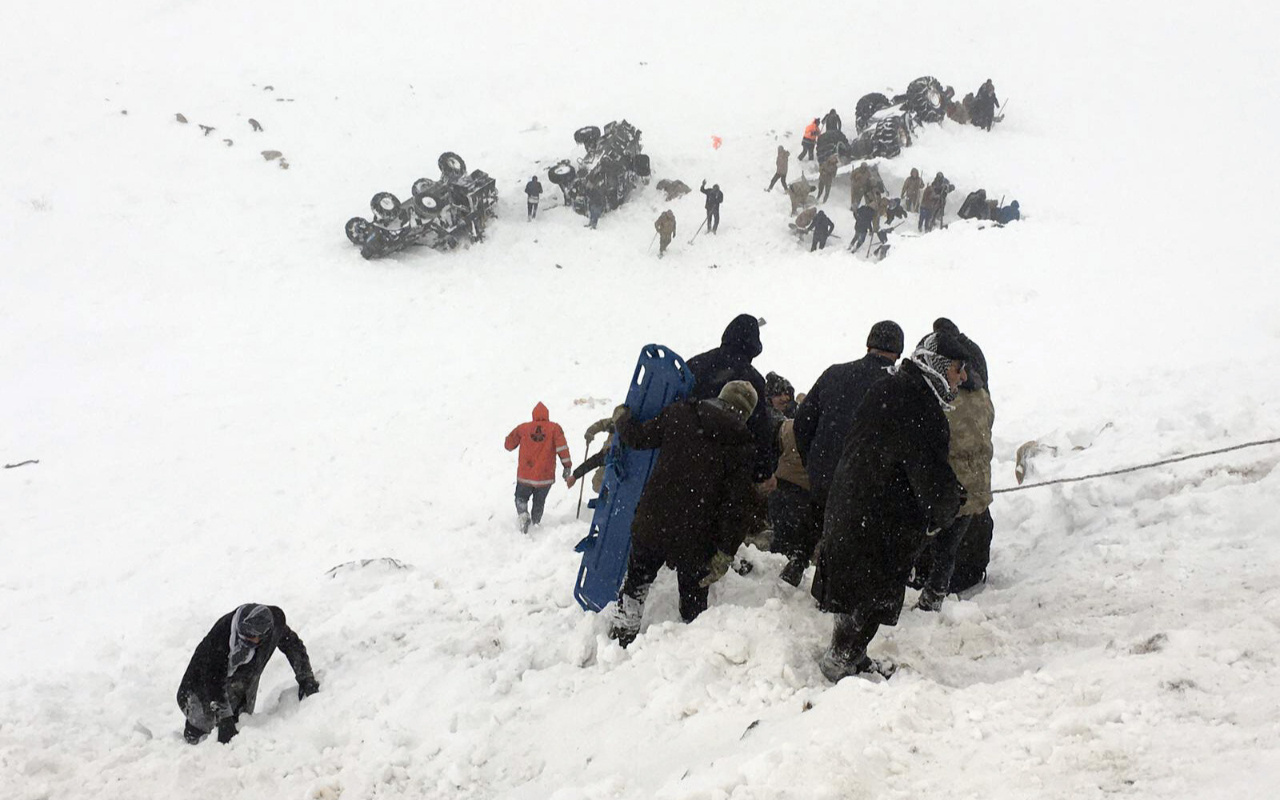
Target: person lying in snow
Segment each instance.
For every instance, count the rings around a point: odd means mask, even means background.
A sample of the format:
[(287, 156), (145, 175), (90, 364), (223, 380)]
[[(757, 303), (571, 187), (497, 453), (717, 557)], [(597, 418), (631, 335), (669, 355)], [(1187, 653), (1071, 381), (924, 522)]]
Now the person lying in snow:
[(184, 737), (189, 744), (197, 744), (216, 727), (219, 742), (226, 744), (237, 734), (237, 724), (241, 713), (253, 713), (261, 674), (276, 649), (283, 651), (295, 674), (300, 700), (319, 691), (319, 684), (313, 674), (306, 649), (301, 639), (287, 626), (284, 612), (279, 607), (248, 603), (222, 616), (196, 648), (178, 689), (177, 704), (186, 717)]

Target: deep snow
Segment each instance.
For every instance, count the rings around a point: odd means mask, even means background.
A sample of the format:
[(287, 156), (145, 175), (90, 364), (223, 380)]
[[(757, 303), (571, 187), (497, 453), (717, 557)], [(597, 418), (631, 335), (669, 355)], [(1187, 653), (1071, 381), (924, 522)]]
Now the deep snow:
[[(1062, 477), (1275, 435), (1280, 331), (1267, 189), (1276, 177), (1274, 9), (1237, 2), (1201, 8), (1076, 2), (1064, 8), (918, 3), (883, 14), (819, 4), (361, 4), (130, 1), (96, 6), (58, 0), (1, 11), (0, 196), (0, 460), (41, 462), (0, 473), (0, 782), (18, 797), (514, 797), (519, 798), (1230, 797), (1280, 785), (1280, 579), (1274, 447), (1097, 481), (999, 496), (991, 583), (936, 617), (909, 612), (871, 648), (911, 665), (890, 683), (824, 682), (813, 662), (831, 628), (806, 595), (773, 581), (781, 558), (749, 551), (759, 568), (713, 588), (711, 610), (690, 627), (679, 624), (670, 574), (655, 586), (641, 638), (625, 653), (603, 639), (604, 623), (572, 603), (576, 493), (553, 489), (546, 523), (525, 539), (514, 530), (513, 462), (500, 440), (541, 399), (565, 427), (578, 462), (583, 428), (620, 399), (640, 345), (657, 340), (688, 356), (714, 345), (726, 321), (743, 311), (767, 318), (760, 364), (806, 388), (829, 363), (856, 357), (871, 322), (893, 317), (914, 341), (937, 315), (952, 316), (988, 353), (996, 408), (996, 485), (1011, 486), (1016, 446), (1034, 438), (1060, 449), (1035, 461), (1036, 478)], [(992, 134), (943, 124), (880, 170), (893, 190), (912, 166), (948, 174), (963, 195), (976, 187), (1020, 200), (1028, 220), (1000, 231), (967, 224), (899, 243), (882, 264), (797, 246), (788, 234), (785, 196), (764, 193), (778, 142), (796, 152), (803, 122), (835, 105), (851, 125), (856, 97), (926, 74), (967, 92), (991, 76), (1010, 115)], [(173, 696), (191, 650), (219, 615), (249, 599), (281, 605), (307, 644), (324, 688), (299, 706), (283, 657), (268, 669), (259, 710), (230, 747), (183, 745)], [(525, 223), (521, 187), (530, 174), (574, 152), (573, 129), (622, 117), (640, 126), (657, 177), (719, 181), (726, 195), (720, 235), (687, 243), (702, 216), (697, 192), (672, 204), (681, 228), (665, 261), (644, 251), (664, 202), (652, 187), (590, 231), (562, 208)], [(406, 191), (448, 149), (498, 178), (502, 215), (485, 243), (447, 256), (422, 250), (364, 263), (341, 230), (377, 190)], [(845, 179), (831, 193), (838, 236), (852, 232)], [(412, 566), (326, 572), (335, 564), (391, 556)], [(264, 148), (284, 151), (288, 171), (261, 159)]]

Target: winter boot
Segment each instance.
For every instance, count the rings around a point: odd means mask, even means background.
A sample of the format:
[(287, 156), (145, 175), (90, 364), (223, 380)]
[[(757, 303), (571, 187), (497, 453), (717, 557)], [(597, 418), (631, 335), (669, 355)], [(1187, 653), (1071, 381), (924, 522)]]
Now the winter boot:
[(519, 512), (519, 521), (521, 533), (526, 534), (528, 533), (531, 523), (531, 519), (530, 514), (526, 511)]
[(779, 579), (794, 587), (798, 587), (808, 566), (808, 559), (803, 556), (792, 555), (779, 574)]
[(926, 585), (922, 590), (920, 595), (916, 604), (916, 608), (920, 610), (932, 612), (938, 612), (942, 607), (946, 596), (946, 592), (940, 593)]
[(609, 634), (609, 638), (618, 641), (619, 645), (624, 649), (636, 639), (640, 630), (643, 611), (643, 601), (624, 594), (620, 597), (614, 613), (614, 617)]

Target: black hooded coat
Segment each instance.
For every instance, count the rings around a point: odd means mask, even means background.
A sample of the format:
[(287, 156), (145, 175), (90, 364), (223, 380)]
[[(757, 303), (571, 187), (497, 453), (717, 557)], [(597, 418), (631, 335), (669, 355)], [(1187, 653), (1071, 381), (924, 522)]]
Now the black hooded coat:
[(854, 415), (870, 387), (888, 375), (887, 370), (894, 362), (886, 357), (869, 354), (855, 361), (830, 366), (821, 375), (797, 410), (794, 426), (797, 449), (806, 467), (811, 482), (811, 495), (817, 502), (824, 502), (843, 449), (844, 442), (852, 424)]
[(314, 678), (304, 642), (287, 626), (284, 612), (276, 606), (267, 606), (273, 617), (272, 628), (257, 645), (253, 657), (228, 676), (233, 610), (220, 618), (196, 648), (182, 679), (177, 694), (178, 705), (185, 710), (188, 696), (194, 695), (204, 704), (225, 703), (235, 719), (242, 713), (253, 713), (260, 676), (277, 648), (284, 653), (299, 683)]
[(824, 611), (856, 615), (864, 622), (895, 625), (905, 597), (905, 587), (915, 556), (925, 542), (927, 531), (943, 528), (954, 518), (961, 505), (963, 490), (948, 462), (949, 426), (939, 401), (915, 362), (905, 361), (898, 372), (872, 385), (855, 415), (828, 496), (823, 538), (819, 545), (812, 594)]
[(719, 400), (685, 400), (668, 405), (657, 417), (639, 424), (625, 416), (616, 423), (617, 434), (626, 446), (642, 450), (662, 448), (638, 502), (631, 529), (633, 547), (662, 554), (665, 562), (678, 570), (701, 570), (717, 550), (731, 554), (737, 551), (747, 531), (752, 505), (751, 469), (754, 452), (752, 438), (739, 417)]
[(715, 398), (726, 383), (735, 380), (748, 381), (756, 391), (759, 402), (747, 421), (747, 427), (756, 443), (756, 456), (753, 468), (753, 479), (757, 482), (766, 481), (776, 469), (777, 452), (767, 410), (765, 381), (751, 361), (762, 352), (757, 317), (743, 313), (732, 320), (723, 333), (720, 346), (690, 358), (686, 363), (696, 379), (691, 397), (698, 400)]

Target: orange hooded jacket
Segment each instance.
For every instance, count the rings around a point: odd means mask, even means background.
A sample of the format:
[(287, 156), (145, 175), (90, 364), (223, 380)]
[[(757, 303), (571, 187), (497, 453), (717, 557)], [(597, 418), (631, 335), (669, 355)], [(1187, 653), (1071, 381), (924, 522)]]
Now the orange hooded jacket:
[(540, 487), (553, 485), (556, 477), (556, 457), (565, 469), (572, 468), (571, 460), (564, 432), (559, 424), (549, 421), (549, 411), (540, 401), (533, 409), (532, 421), (520, 424), (509, 433), (505, 440), (505, 447), (509, 452), (519, 447), (517, 481), (524, 484)]
[(819, 128), (818, 121), (814, 119), (805, 129), (803, 138), (806, 140), (816, 141), (819, 134)]

